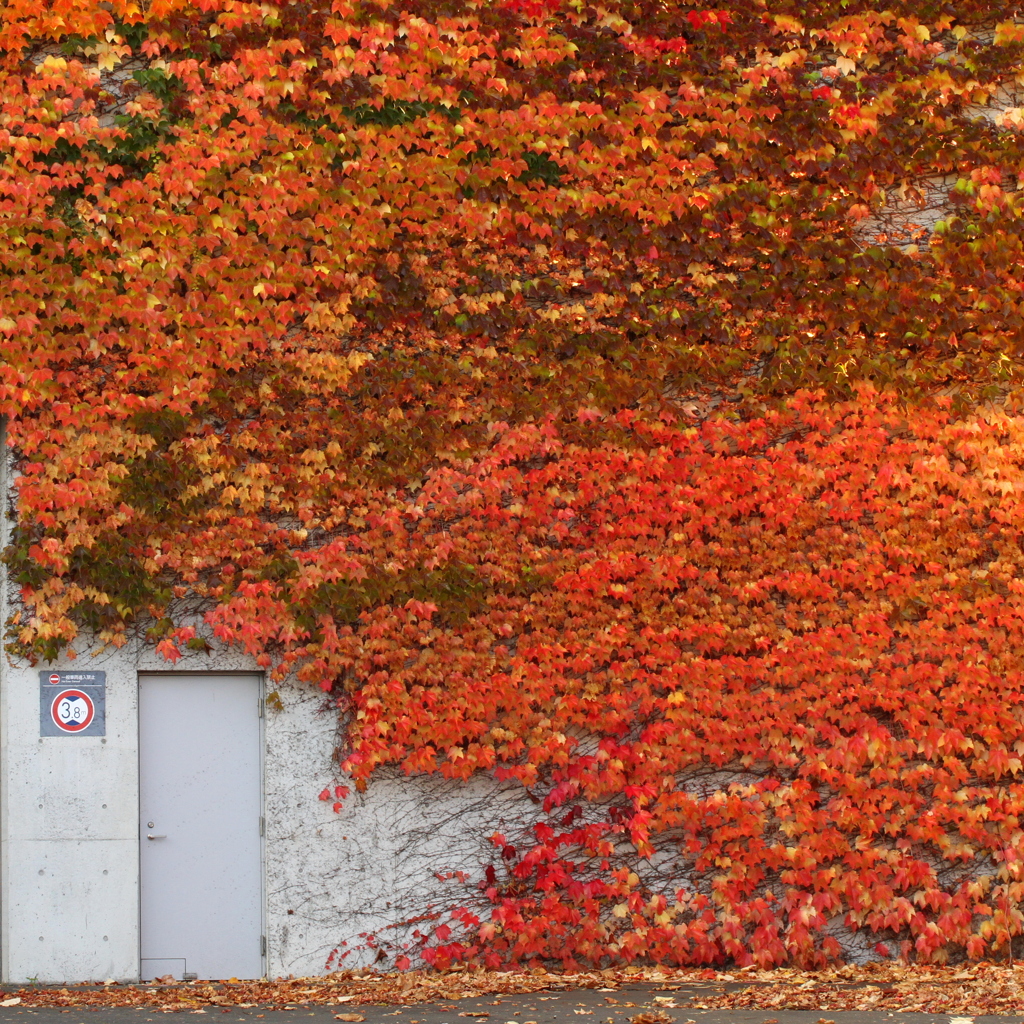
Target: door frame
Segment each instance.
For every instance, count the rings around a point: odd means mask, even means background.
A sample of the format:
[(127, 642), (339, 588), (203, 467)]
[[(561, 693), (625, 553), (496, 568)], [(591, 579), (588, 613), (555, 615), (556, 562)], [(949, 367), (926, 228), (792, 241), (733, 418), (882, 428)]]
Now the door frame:
[(136, 777), (136, 862), (138, 866), (138, 895), (136, 918), (138, 923), (137, 976), (141, 979), (142, 900), (141, 837), (141, 767), (143, 754), (141, 740), (141, 684), (143, 676), (178, 677), (190, 676), (213, 677), (227, 677), (248, 676), (257, 679), (258, 701), (260, 812), (262, 826), (259, 837), (261, 894), (260, 901), (261, 958), (263, 977), (267, 976), (270, 943), (267, 926), (268, 906), (266, 839), (266, 745), (265, 741), (266, 707), (265, 697), (266, 679), (264, 672), (245, 670), (136, 670), (136, 746), (137, 754)]

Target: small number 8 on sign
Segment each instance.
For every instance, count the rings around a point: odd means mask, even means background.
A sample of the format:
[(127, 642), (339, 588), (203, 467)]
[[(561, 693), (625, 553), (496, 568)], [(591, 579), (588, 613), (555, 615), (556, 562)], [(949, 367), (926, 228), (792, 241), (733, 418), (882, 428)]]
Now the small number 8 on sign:
[(71, 733), (79, 732), (88, 727), (95, 715), (95, 709), (93, 701), (89, 695), (80, 690), (74, 689), (68, 689), (57, 694), (54, 698), (51, 705), (51, 716), (55, 724), (63, 731)]

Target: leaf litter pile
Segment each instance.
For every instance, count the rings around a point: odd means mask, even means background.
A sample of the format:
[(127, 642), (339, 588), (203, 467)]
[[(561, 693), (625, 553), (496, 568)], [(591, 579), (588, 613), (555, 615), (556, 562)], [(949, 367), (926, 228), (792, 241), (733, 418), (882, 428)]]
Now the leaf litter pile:
[(850, 965), (817, 971), (784, 968), (717, 971), (706, 969), (650, 967), (558, 974), (539, 968), (512, 973), (483, 970), (419, 971), (385, 974), (349, 971), (323, 977), (267, 981), (215, 981), (180, 983), (121, 984), (110, 981), (96, 986), (52, 988), (38, 987), (8, 988), (0, 1005), (26, 1007), (94, 1007), (145, 1006), (164, 1011), (214, 1010), (235, 1007), (284, 1009), (315, 1005), (338, 1006), (338, 1020), (362, 1021), (358, 1006), (440, 1003), (491, 995), (529, 994), (544, 991), (602, 989), (609, 1004), (653, 1007), (655, 1014), (638, 1014), (637, 1018), (667, 1020), (664, 1009), (864, 1010), (1011, 1015), (1024, 1013), (1024, 965), (980, 963), (950, 967), (889, 964)]

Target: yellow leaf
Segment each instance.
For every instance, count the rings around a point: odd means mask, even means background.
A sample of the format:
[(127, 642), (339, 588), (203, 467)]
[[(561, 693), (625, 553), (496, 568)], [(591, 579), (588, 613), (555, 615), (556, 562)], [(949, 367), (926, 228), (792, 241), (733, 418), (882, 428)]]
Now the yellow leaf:
[(120, 59), (114, 48), (108, 45), (100, 44), (97, 48), (97, 64), (100, 69), (106, 71), (112, 71), (120, 63)]
[(1007, 45), (1018, 42), (1024, 41), (1024, 24), (1017, 24), (1008, 21), (997, 24), (995, 31), (994, 40), (994, 45)]
[(803, 63), (806, 58), (807, 54), (805, 50), (798, 48), (779, 55), (774, 61), (775, 65), (781, 69), (783, 69)]
[(777, 15), (773, 18), (776, 28), (780, 31), (787, 31), (797, 33), (801, 33), (805, 30), (803, 24), (795, 18), (787, 15)]

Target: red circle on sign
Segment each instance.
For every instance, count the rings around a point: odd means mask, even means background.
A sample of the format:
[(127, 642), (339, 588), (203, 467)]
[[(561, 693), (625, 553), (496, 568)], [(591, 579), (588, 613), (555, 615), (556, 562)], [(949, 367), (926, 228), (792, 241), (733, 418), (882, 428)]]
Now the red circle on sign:
[(49, 682), (54, 685), (59, 685), (61, 680), (59, 673), (52, 673), (49, 678)]
[(90, 725), (95, 715), (95, 708), (92, 698), (81, 690), (69, 689), (57, 694), (51, 704), (51, 717), (58, 728), (65, 732), (72, 733), (80, 732)]

